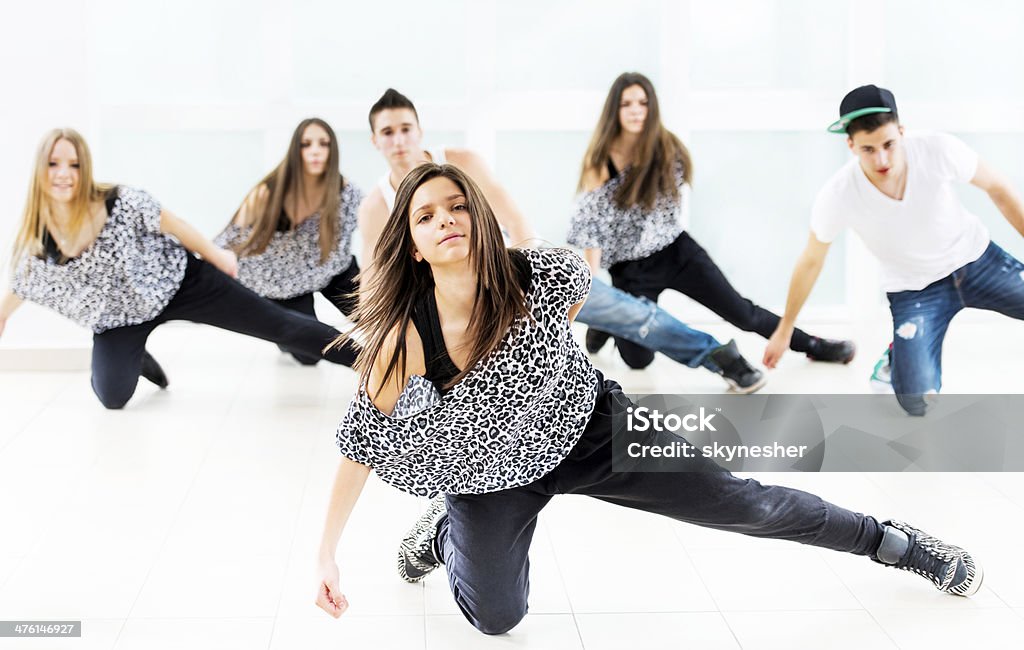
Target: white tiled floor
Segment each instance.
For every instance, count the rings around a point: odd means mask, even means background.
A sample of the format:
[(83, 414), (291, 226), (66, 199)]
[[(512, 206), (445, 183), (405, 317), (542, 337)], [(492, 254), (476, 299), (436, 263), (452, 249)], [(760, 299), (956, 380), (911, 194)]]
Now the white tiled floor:
[[(987, 569), (985, 587), (971, 600), (945, 596), (911, 574), (887, 570), (861, 558), (776, 541), (755, 539), (680, 524), (581, 497), (559, 497), (544, 511), (532, 551), (531, 614), (507, 636), (484, 637), (466, 623), (451, 599), (443, 574), (412, 587), (399, 581), (393, 570), (395, 544), (424, 504), (371, 479), (338, 551), (350, 611), (337, 622), (313, 606), (313, 560), (334, 467), (333, 429), (355, 385), (352, 371), (333, 366), (299, 367), (264, 343), (205, 328), (178, 324), (157, 330), (150, 348), (166, 367), (173, 386), (163, 393), (143, 382), (126, 411), (106, 412), (97, 404), (84, 372), (0, 372), (0, 619), (83, 619), (82, 639), (0, 640), (0, 648), (156, 649), (286, 649), (318, 647), (435, 648), (773, 648), (897, 648), (1010, 647), (1024, 638), (1024, 565), (1018, 543), (1024, 532), (1024, 477), (1020, 474), (770, 474), (758, 478), (805, 489), (845, 506), (885, 517), (900, 516), (972, 550)], [(1022, 326), (1004, 319), (959, 321), (946, 341), (946, 392), (1024, 392)], [(767, 390), (778, 392), (864, 392), (872, 364), (886, 342), (873, 330), (859, 337), (862, 352), (851, 366), (815, 365), (792, 353), (771, 376)], [(595, 360), (630, 392), (720, 392), (719, 378), (659, 358), (648, 371), (629, 371), (606, 349)], [(734, 336), (752, 360), (764, 350), (760, 339), (716, 323), (705, 327), (724, 340)], [(825, 335), (845, 333), (839, 326), (820, 328)]]

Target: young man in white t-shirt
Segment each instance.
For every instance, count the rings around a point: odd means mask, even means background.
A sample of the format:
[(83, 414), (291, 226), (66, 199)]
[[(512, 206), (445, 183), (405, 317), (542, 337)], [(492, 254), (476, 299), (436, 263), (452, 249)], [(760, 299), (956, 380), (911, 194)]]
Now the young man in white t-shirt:
[(990, 241), (988, 230), (957, 198), (952, 184), (965, 181), (985, 190), (1009, 223), (1024, 236), (1024, 204), (1005, 178), (982, 161), (973, 150), (955, 136), (939, 133), (905, 133), (899, 123), (895, 99), (890, 91), (871, 85), (852, 90), (841, 102), (839, 119), (828, 130), (846, 134), (849, 148), (856, 156), (827, 182), (814, 200), (809, 241), (793, 272), (785, 312), (765, 351), (764, 364), (772, 369), (786, 349), (797, 316), (818, 277), (830, 245), (844, 228), (851, 227), (881, 263), (883, 282), (893, 315), (894, 337), (890, 353), (893, 388), (902, 407), (912, 415), (923, 415), (928, 407), (923, 396), (941, 389), (941, 348), (948, 325), (955, 314), (965, 307), (986, 309), (1024, 320), (1024, 265)]
[[(369, 118), (373, 144), (388, 161), (388, 169), (359, 206), (359, 226), (363, 243), (360, 265), (362, 269), (361, 283), (366, 283), (372, 272), (373, 249), (391, 213), (399, 184), (412, 169), (425, 162), (454, 164), (466, 172), (480, 186), (512, 245), (529, 245), (534, 235), (532, 229), (507, 192), (493, 176), (480, 156), (469, 150), (448, 148), (424, 149), (421, 144), (422, 133), (412, 101), (394, 89), (388, 89), (370, 109)], [(690, 328), (650, 300), (633, 296), (594, 278), (590, 294), (575, 320), (597, 329), (663, 354), (691, 368), (703, 367), (722, 376), (733, 390), (740, 393), (752, 393), (765, 385), (764, 374), (755, 368), (740, 354), (734, 341), (723, 345), (708, 333)]]

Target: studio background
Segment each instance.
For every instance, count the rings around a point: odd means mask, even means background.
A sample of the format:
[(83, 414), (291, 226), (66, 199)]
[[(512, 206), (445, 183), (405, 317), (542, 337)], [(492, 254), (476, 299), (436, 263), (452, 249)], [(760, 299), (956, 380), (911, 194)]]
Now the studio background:
[[(858, 84), (875, 83), (894, 90), (906, 128), (946, 130), (960, 136), (1024, 191), (1024, 44), (1016, 33), (1024, 21), (1024, 5), (1010, 0), (700, 0), (623, 2), (562, 0), (443, 0), (379, 4), (309, 0), (134, 2), (126, 0), (57, 0), (11, 6), (0, 24), (0, 79), (6, 100), (0, 109), (0, 246), (5, 278), (37, 144), (46, 129), (67, 125), (82, 131), (92, 147), (97, 179), (141, 187), (212, 237), (227, 222), (248, 190), (283, 157), (296, 122), (313, 114), (327, 120), (339, 135), (343, 174), (368, 191), (387, 165), (370, 143), (366, 111), (387, 87), (395, 87), (416, 102), (427, 145), (467, 146), (483, 154), (544, 240), (563, 244), (582, 157), (611, 81), (626, 69), (646, 73), (657, 86), (664, 122), (684, 140), (694, 155), (695, 180), (689, 228), (740, 291), (766, 306), (782, 309), (793, 264), (807, 239), (810, 206), (819, 187), (849, 157), (844, 138), (826, 133), (843, 93)], [(873, 259), (850, 233), (836, 243), (802, 318), (806, 322), (876, 322), (888, 318)], [(88, 348), (90, 334), (35, 305), (25, 305), (0, 340), (0, 349)], [(996, 242), (1020, 258), (1024, 244), (980, 190), (963, 187), (964, 202), (986, 222)], [(684, 298), (666, 294), (663, 304), (682, 318), (699, 323), (717, 318)]]

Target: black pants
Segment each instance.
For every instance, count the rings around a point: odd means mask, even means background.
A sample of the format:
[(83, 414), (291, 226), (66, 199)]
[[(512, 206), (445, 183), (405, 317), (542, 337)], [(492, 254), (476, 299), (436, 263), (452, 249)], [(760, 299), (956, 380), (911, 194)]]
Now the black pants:
[[(318, 291), (333, 304), (344, 316), (349, 317), (354, 311), (357, 305), (357, 300), (351, 296), (359, 289), (356, 277), (360, 270), (354, 258), (349, 267), (331, 279), (327, 286)], [(291, 310), (316, 318), (314, 306), (314, 293), (308, 293), (291, 298), (273, 300), (278, 304)], [(283, 345), (278, 345), (283, 351), (290, 352), (295, 359), (304, 365), (312, 365), (318, 363), (322, 357), (318, 354), (310, 355), (290, 350)], [(349, 340), (344, 346), (354, 357), (357, 353), (355, 346)]]
[[(664, 289), (673, 289), (695, 300), (742, 330), (755, 332), (768, 339), (773, 334), (780, 320), (779, 316), (755, 304), (738, 293), (704, 249), (684, 231), (672, 244), (644, 259), (614, 264), (609, 270), (614, 286), (633, 295), (642, 296), (656, 302)], [(653, 351), (626, 340), (616, 338), (616, 345), (623, 360), (632, 368), (644, 368), (654, 360)], [(798, 352), (808, 352), (810, 348), (810, 335), (796, 328), (792, 336), (790, 348)]]
[(157, 326), (172, 320), (186, 320), (207, 324), (281, 344), (292, 350), (311, 356), (317, 355), (335, 363), (351, 366), (355, 357), (351, 350), (333, 348), (324, 354), (320, 351), (341, 333), (313, 318), (289, 311), (249, 290), (210, 264), (190, 255), (182, 285), (162, 313), (152, 320), (135, 325), (115, 328), (94, 335), (92, 355), (92, 388), (106, 408), (117, 409), (123, 407), (134, 393), (140, 375), (143, 355), (148, 337)]
[[(568, 457), (549, 474), (527, 486), (479, 495), (446, 495), (447, 516), (439, 526), (438, 543), (455, 600), (467, 619), (484, 634), (501, 634), (512, 628), (526, 615), (529, 589), (529, 550), (540, 512), (555, 494), (584, 494), (615, 504), (663, 515), (683, 522), (760, 537), (782, 539), (866, 556), (876, 552), (884, 532), (875, 518), (843, 509), (807, 492), (779, 486), (765, 486), (755, 480), (738, 478), (703, 457), (671, 460), (695, 471), (659, 472), (612, 472), (612, 415), (632, 405), (614, 381), (604, 381), (594, 412), (582, 437)], [(651, 434), (653, 444), (668, 444), (681, 440), (674, 433), (660, 432)], [(609, 549), (609, 556), (622, 557), (621, 549)]]

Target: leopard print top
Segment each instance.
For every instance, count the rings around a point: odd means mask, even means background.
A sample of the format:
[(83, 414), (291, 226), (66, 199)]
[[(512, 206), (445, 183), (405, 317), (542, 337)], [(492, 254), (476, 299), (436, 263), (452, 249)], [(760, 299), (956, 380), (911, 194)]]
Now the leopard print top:
[[(341, 191), (338, 213), (339, 225), (335, 247), (327, 260), (321, 264), (319, 239), (321, 215), (315, 214), (302, 221), (296, 228), (275, 232), (267, 247), (262, 253), (240, 257), (238, 265), (238, 281), (262, 296), (273, 299), (287, 299), (317, 291), (328, 285), (332, 278), (348, 269), (352, 262), (351, 241), (357, 222), (357, 211), (364, 194), (347, 180)], [(232, 248), (243, 243), (251, 233), (251, 227), (241, 227), (231, 224), (213, 240), (216, 245), (226, 248)]]
[(641, 260), (670, 245), (684, 230), (682, 223), (688, 209), (689, 186), (683, 182), (683, 168), (680, 162), (676, 169), (677, 184), (680, 189), (678, 198), (663, 193), (657, 197), (653, 208), (648, 210), (636, 204), (626, 209), (619, 208), (613, 199), (628, 170), (613, 177), (600, 187), (580, 195), (570, 222), (568, 243), (579, 248), (601, 248), (601, 266), (606, 269), (619, 262)]
[(184, 277), (188, 253), (177, 240), (160, 231), (160, 204), (143, 190), (120, 186), (105, 224), (92, 244), (76, 257), (64, 260), (49, 255), (24, 257), (19, 263), (12, 282), (12, 289), (18, 296), (49, 308), (96, 333), (118, 327), (137, 324), (151, 320), (162, 312), (178, 290)]
[(362, 386), (337, 429), (336, 440), (344, 456), (373, 468), (384, 482), (410, 494), (431, 497), (439, 493), (462, 494), (486, 493), (525, 485), (549, 473), (566, 457), (579, 440), (591, 416), (597, 395), (598, 376), (590, 361), (573, 338), (567, 316), (570, 307), (586, 298), (592, 277), (586, 263), (577, 254), (564, 249), (522, 250), (533, 270), (526, 303), (534, 319), (522, 318), (489, 357), (483, 360), (442, 397), (430, 381), (413, 375), (390, 417), (375, 407)]

